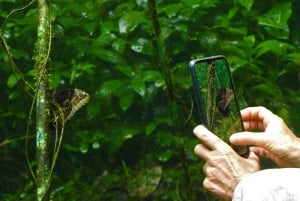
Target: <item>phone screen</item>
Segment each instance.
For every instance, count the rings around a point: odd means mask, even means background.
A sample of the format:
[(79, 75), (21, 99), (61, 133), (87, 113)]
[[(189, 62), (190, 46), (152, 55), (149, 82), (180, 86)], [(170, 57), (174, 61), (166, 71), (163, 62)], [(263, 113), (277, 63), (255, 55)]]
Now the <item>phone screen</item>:
[[(220, 55), (201, 59), (192, 60), (189, 65), (192, 78), (196, 101), (199, 111), (202, 123), (224, 141), (229, 144), (229, 138), (231, 134), (242, 131), (244, 130), (242, 122), (236, 93), (232, 79), (228, 63), (225, 57)], [(249, 150), (247, 146), (231, 146), (239, 155), (247, 157), (249, 153)]]

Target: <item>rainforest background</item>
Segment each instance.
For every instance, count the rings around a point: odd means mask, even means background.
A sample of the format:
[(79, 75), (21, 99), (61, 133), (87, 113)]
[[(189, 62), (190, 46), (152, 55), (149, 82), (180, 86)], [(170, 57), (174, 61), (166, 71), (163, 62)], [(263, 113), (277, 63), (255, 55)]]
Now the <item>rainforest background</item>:
[[(49, 94), (56, 89), (73, 88), (82, 89), (90, 94), (91, 99), (66, 125), (62, 143), (53, 173), (50, 192), (52, 200), (189, 200), (215, 200), (202, 189), (203, 174), (202, 169), (203, 162), (193, 154), (193, 149), (197, 141), (192, 133), (193, 127), (199, 123), (198, 115), (194, 104), (190, 76), (188, 70), (188, 63), (191, 59), (221, 54), (226, 56), (230, 64), (241, 107), (263, 105), (282, 117), (293, 130), (300, 135), (300, 82), (300, 22), (295, 19), (300, 19), (300, 1), (276, 0), (265, 1), (245, 0), (168, 0), (51, 0), (50, 4), (51, 34), (51, 43), (49, 69)], [(36, 196), (35, 186), (28, 165), (35, 171), (35, 118), (30, 118), (30, 109), (33, 103), (35, 91), (27, 86), (35, 86), (38, 79), (34, 65), (35, 61), (38, 19), (38, 1), (18, 0), (0, 0), (0, 34), (1, 38), (0, 61), (0, 89), (1, 93), (0, 108), (0, 200), (34, 200)], [(271, 167), (267, 160), (264, 167)], [(30, 158), (26, 161), (26, 153)]]

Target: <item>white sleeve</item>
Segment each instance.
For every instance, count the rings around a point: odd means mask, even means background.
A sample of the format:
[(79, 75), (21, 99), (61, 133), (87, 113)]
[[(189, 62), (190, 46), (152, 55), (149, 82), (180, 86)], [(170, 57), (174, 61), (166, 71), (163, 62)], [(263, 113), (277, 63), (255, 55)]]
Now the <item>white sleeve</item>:
[(300, 168), (284, 168), (280, 169), (268, 169), (257, 172), (243, 179), (237, 186), (234, 192), (233, 199), (232, 201), (300, 201)]

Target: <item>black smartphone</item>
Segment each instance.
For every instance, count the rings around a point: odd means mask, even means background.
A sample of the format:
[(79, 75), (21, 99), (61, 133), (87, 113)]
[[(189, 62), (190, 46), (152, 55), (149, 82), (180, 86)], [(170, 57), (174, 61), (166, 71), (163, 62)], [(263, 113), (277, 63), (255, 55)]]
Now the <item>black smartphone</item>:
[[(241, 118), (239, 105), (230, 70), (229, 65), (225, 57), (221, 55), (192, 60), (189, 64), (189, 67), (192, 79), (196, 103), (200, 114), (201, 122), (203, 124), (210, 130), (223, 140), (229, 144), (229, 138), (231, 134), (242, 131), (244, 130)], [(248, 146), (235, 146), (231, 145), (234, 150), (240, 155), (247, 158), (249, 154), (249, 150)]]

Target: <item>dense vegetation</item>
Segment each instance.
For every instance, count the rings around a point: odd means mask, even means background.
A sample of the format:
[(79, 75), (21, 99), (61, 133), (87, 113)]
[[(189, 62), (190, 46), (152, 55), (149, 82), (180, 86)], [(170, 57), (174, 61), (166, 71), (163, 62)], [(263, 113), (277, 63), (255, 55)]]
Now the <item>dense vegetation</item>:
[[(300, 48), (300, 25), (295, 19), (299, 19), (300, 5), (298, 1), (278, 0), (265, 1), (243, 0), (228, 1), (214, 0), (175, 0), (167, 1), (159, 0), (137, 1), (123, 0), (51, 0), (52, 33), (50, 79), (50, 89), (79, 88), (88, 92), (91, 97), (90, 102), (76, 113), (66, 126), (63, 142), (52, 178), (51, 192), (54, 200), (198, 200), (210, 199), (202, 190), (202, 162), (194, 156), (193, 147), (197, 143), (192, 134), (192, 129), (199, 122), (194, 107), (188, 65), (190, 59), (220, 54), (225, 55), (230, 63), (242, 107), (257, 105), (264, 105), (283, 117), (296, 133), (300, 133), (300, 90), (299, 86)], [(34, 54), (37, 35), (37, 1), (30, 4), (28, 0), (1, 0), (0, 5), (0, 30), (2, 47), (0, 53), (1, 88), (0, 125), (1, 130), (0, 145), (0, 200), (34, 200), (35, 190), (25, 156), (28, 152), (31, 167), (35, 168), (35, 131), (33, 127), (35, 118), (29, 120), (29, 114), (34, 92), (29, 86), (35, 86)], [(25, 146), (28, 121), (31, 125), (28, 133), (29, 147)]]

